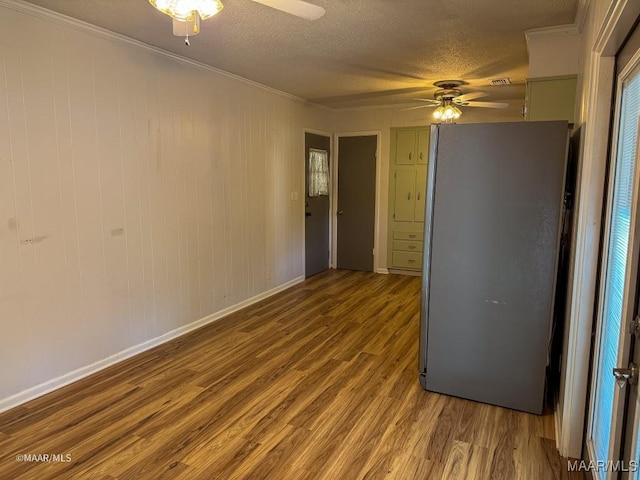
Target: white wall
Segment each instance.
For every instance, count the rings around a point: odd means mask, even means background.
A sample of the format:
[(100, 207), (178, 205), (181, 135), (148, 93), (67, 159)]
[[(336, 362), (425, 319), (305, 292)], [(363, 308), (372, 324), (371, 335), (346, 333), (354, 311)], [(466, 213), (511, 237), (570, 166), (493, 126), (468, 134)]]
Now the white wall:
[(529, 65), (528, 78), (551, 77), (556, 76), (575, 75), (581, 70), (581, 63), (583, 42), (579, 30), (571, 25), (530, 30), (525, 33), (527, 39), (529, 55)]
[(290, 201), (291, 191), (303, 192), (303, 128), (329, 129), (330, 113), (253, 84), (163, 55), (75, 24), (22, 13), (0, 5), (0, 339), (0, 410), (78, 377), (113, 360), (108, 358), (203, 318), (301, 278), (304, 272), (304, 221), (302, 201)]
[[(380, 207), (377, 220), (379, 225), (377, 243), (378, 247), (375, 262), (375, 268), (381, 271), (387, 268), (387, 243), (389, 188), (390, 129), (394, 127), (421, 126), (431, 125), (432, 121), (431, 115), (433, 110), (429, 108), (410, 110), (395, 109), (390, 107), (380, 107), (376, 108), (360, 108), (337, 110), (333, 112), (333, 131), (337, 133), (371, 132), (376, 131), (381, 133), (380, 167), (380, 188), (377, 192)], [(466, 108), (458, 121), (460, 123), (500, 122), (523, 121), (522, 110), (524, 99), (520, 102), (510, 102), (510, 107), (505, 109)]]

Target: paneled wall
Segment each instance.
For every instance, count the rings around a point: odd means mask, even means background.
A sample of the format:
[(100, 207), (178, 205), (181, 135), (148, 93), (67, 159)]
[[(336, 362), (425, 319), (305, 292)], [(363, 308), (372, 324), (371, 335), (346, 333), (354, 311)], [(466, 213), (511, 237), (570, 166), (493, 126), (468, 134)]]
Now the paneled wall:
[(292, 192), (303, 192), (303, 128), (329, 129), (329, 113), (276, 92), (81, 28), (0, 7), (0, 342), (0, 410), (82, 375), (166, 334), (299, 279), (304, 273), (304, 221), (302, 200), (292, 201)]

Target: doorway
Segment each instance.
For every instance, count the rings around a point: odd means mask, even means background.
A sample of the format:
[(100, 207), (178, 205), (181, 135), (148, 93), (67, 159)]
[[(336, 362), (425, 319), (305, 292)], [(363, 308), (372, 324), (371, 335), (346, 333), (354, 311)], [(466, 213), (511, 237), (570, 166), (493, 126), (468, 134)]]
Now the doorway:
[(376, 230), (375, 226), (376, 212), (376, 190), (378, 135), (356, 135), (352, 136), (338, 136), (337, 222), (337, 236), (336, 241), (337, 259), (336, 264), (338, 268), (351, 270), (374, 271), (374, 253)]
[(640, 361), (639, 331), (637, 324), (639, 300), (638, 291), (638, 262), (640, 258), (640, 217), (638, 213), (640, 177), (640, 152), (638, 145), (640, 135), (640, 48), (636, 44), (640, 39), (640, 29), (636, 29), (617, 57), (617, 90), (611, 147), (604, 229), (601, 245), (600, 293), (597, 308), (596, 333), (594, 342), (591, 387), (586, 444), (587, 456), (593, 477), (599, 480), (612, 480), (618, 478), (640, 480), (640, 446), (639, 435), (640, 414), (636, 367)]
[(305, 132), (305, 277), (309, 277), (328, 269), (330, 257), (330, 165), (331, 157), (330, 153), (331, 139), (329, 134), (321, 134), (309, 132)]

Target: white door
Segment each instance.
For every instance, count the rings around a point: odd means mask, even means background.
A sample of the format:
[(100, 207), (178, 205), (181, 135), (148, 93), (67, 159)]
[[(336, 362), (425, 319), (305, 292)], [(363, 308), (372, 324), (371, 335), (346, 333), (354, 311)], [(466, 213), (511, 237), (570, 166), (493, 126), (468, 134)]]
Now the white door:
[[(638, 423), (637, 413), (633, 413), (635, 419), (629, 420), (629, 405), (637, 401), (637, 389), (623, 378), (632, 361), (633, 337), (629, 328), (637, 310), (636, 299), (640, 245), (640, 219), (638, 208), (640, 197), (638, 192), (640, 165), (638, 143), (639, 136), (640, 94), (640, 55), (619, 74), (612, 150), (608, 183), (608, 196), (603, 244), (597, 326), (594, 349), (594, 361), (587, 438), (588, 459), (594, 478), (601, 480), (617, 479), (620, 471), (628, 470), (632, 459), (628, 442), (633, 437), (627, 436), (627, 449), (624, 444), (626, 422)], [(639, 473), (627, 472), (628, 478), (639, 479)], [(613, 370), (616, 368), (621, 387), (617, 385)], [(637, 446), (633, 455), (638, 456)]]

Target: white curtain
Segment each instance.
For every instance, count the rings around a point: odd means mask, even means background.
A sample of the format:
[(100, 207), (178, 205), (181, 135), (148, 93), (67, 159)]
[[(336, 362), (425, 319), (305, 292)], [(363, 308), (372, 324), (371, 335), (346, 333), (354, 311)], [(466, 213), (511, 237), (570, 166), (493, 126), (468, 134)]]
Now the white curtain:
[(329, 174), (328, 155), (327, 151), (322, 150), (310, 149), (309, 160), (309, 174), (308, 178), (309, 184), (308, 188), (309, 192), (309, 197), (315, 197), (329, 194)]

